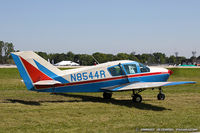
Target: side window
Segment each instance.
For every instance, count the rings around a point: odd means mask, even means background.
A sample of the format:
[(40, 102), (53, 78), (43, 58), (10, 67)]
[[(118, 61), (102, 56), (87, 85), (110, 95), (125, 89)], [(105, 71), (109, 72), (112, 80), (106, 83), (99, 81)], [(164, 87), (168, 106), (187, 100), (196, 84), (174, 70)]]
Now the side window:
[(139, 64), (139, 65), (141, 73), (148, 72), (150, 72), (150, 69), (146, 66), (140, 63)]
[(108, 69), (112, 76), (117, 76), (124, 75), (121, 68), (119, 67), (121, 66), (116, 66), (112, 67), (108, 68)]
[(133, 74), (138, 73), (137, 70), (136, 64), (126, 64), (128, 65), (124, 65), (125, 71), (126, 69), (127, 74)]

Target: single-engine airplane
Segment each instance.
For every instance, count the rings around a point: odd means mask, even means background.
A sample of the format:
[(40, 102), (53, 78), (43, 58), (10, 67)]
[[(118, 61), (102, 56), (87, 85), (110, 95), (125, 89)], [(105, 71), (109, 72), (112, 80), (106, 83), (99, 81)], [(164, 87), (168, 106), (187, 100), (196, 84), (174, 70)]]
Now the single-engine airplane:
[(139, 93), (147, 89), (151, 89), (158, 88), (160, 93), (156, 96), (158, 100), (164, 100), (165, 96), (162, 92), (161, 87), (166, 86), (185, 84), (192, 84), (197, 82), (191, 81), (167, 82), (168, 78), (173, 72), (165, 68), (153, 67), (148, 67), (142, 64), (135, 61), (127, 60), (114, 61), (87, 67), (67, 70), (61, 70), (51, 64), (41, 57), (35, 53), (31, 51), (27, 51), (23, 52), (14, 52), (11, 54), (22, 78), (28, 90), (40, 92), (62, 93), (73, 92), (103, 92), (103, 98), (107, 99), (111, 99), (112, 95), (112, 92), (133, 90), (132, 98), (133, 102), (142, 102), (142, 97)]

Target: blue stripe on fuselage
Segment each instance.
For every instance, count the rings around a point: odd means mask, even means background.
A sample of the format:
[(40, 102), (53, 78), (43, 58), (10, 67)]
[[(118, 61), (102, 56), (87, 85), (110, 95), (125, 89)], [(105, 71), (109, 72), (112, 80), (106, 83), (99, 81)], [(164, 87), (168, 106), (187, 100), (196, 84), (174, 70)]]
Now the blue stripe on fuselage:
[[(115, 86), (115, 85), (119, 85), (123, 84), (128, 83), (128, 80), (125, 78), (121, 79), (113, 80), (109, 81), (105, 81), (92, 83), (83, 84), (79, 85), (73, 85), (69, 86), (59, 87), (54, 88), (54, 90), (53, 92), (102, 92), (105, 90), (101, 90), (101, 88)], [(140, 77), (140, 82), (162, 82), (167, 81), (167, 80), (169, 76), (169, 74), (160, 74), (158, 75), (144, 76)], [(47, 89), (39, 90), (37, 91), (44, 92), (52, 92), (52, 88), (51, 89)], [(137, 77), (136, 77), (137, 79), (139, 78)]]
[(135, 77), (131, 78), (131, 81), (136, 82), (134, 81), (147, 82), (166, 82), (168, 80), (169, 76), (169, 74), (159, 74), (157, 75), (151, 75), (145, 76)]
[[(101, 82), (91, 83), (87, 84), (75, 85), (60, 87), (55, 88), (53, 92), (102, 92), (105, 90), (101, 90), (101, 88), (117, 85), (123, 84), (128, 82), (127, 81), (126, 79), (118, 79), (120, 80), (105, 81)], [(43, 92), (52, 92), (52, 89), (46, 89), (42, 90), (38, 90), (38, 91)]]

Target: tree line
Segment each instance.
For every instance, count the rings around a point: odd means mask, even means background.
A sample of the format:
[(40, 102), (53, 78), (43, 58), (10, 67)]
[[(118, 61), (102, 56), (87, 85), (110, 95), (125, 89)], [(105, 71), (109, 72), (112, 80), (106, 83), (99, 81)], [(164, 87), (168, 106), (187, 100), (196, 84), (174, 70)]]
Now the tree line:
[[(197, 58), (195, 54), (197, 53), (193, 51), (192, 50), (193, 56), (190, 57), (192, 58), (187, 58), (183, 56), (178, 56), (178, 52), (174, 53), (176, 54), (168, 57), (163, 53), (159, 52), (157, 52), (150, 54), (145, 53), (141, 54), (137, 54), (133, 52), (129, 54), (125, 53), (119, 53), (115, 55), (113, 54), (108, 54), (104, 53), (96, 52), (91, 55), (87, 54), (74, 54), (73, 52), (69, 51), (70, 52), (62, 53), (49, 53), (49, 54), (45, 52), (35, 52), (39, 55), (45, 59), (50, 61), (51, 63), (55, 64), (61, 61), (66, 60), (72, 61), (80, 64), (81, 65), (95, 65), (93, 64), (97, 61), (96, 60), (100, 63), (109, 62), (107, 61), (124, 60), (131, 60), (140, 62), (146, 64), (150, 65), (157, 64), (171, 64), (171, 65), (187, 63), (191, 63), (195, 64), (199, 59), (200, 61), (200, 56)], [(11, 43), (0, 41), (0, 64), (14, 64), (14, 63), (10, 54), (10, 53), (15, 51), (14, 47), (15, 46)]]
[(146, 64), (150, 65), (157, 64), (168, 64), (175, 65), (186, 63), (186, 64), (190, 63), (191, 64), (195, 63), (199, 58), (200, 61), (200, 56), (197, 58), (193, 56), (192, 57), (187, 59), (186, 57), (182, 56), (172, 55), (168, 57), (163, 53), (157, 52), (150, 54), (135, 54), (135, 52), (129, 53), (131, 54), (123, 53), (119, 53), (115, 55), (111, 54), (107, 54), (98, 52), (91, 54), (93, 55), (85, 54), (74, 54), (74, 53), (70, 51), (66, 53), (52, 53), (48, 54), (45, 52), (38, 52), (36, 53), (47, 60), (49, 60), (54, 63), (57, 63), (64, 60), (69, 60), (80, 64), (81, 65), (95, 65), (93, 64), (97, 61), (96, 60), (100, 63), (109, 62), (107, 61), (124, 60), (131, 60), (140, 62)]

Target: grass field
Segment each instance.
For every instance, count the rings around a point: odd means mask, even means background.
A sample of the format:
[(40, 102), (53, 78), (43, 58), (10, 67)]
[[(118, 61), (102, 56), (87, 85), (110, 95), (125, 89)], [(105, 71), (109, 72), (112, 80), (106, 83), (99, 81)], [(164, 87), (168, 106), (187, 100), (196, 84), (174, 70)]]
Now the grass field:
[(131, 98), (131, 92), (118, 92), (113, 94), (113, 98), (110, 100), (104, 100), (101, 93), (76, 93), (52, 95), (47, 93), (39, 93), (27, 91), (24, 85), (21, 81), (19, 74), (16, 68), (2, 68), (0, 71), (0, 133), (11, 132), (19, 133), (24, 132), (68, 132), (114, 132), (128, 132), (132, 133), (143, 128), (174, 128), (172, 129), (181, 128), (195, 128), (200, 130), (200, 69), (196, 68), (196, 69), (173, 68), (174, 73), (170, 78), (171, 81), (181, 81), (185, 80), (190, 81), (197, 81), (197, 84), (191, 85), (185, 85), (166, 87), (163, 89), (167, 99), (163, 101), (158, 101), (156, 98), (159, 90), (147, 90), (141, 93), (143, 97), (143, 103), (132, 103)]

